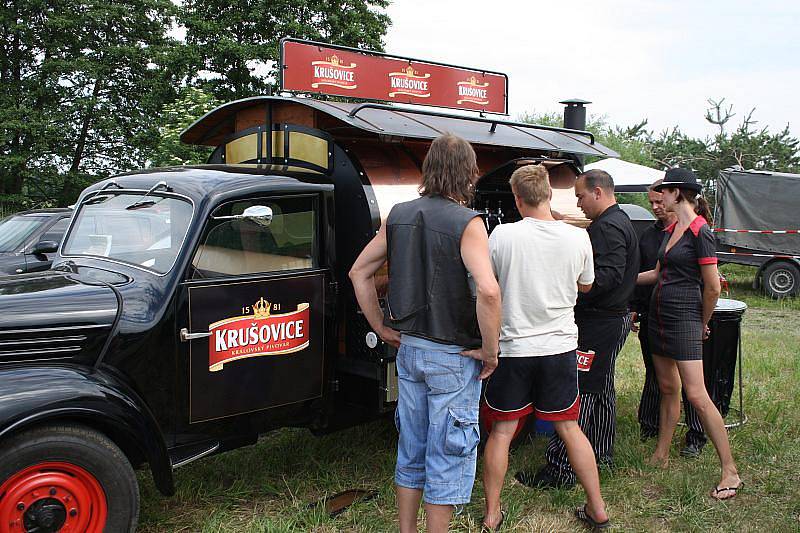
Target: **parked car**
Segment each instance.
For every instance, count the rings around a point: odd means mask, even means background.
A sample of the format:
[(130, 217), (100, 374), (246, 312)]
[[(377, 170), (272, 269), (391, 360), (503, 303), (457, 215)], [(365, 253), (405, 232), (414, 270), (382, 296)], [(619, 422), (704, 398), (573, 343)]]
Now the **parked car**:
[(20, 212), (0, 220), (0, 275), (42, 271), (50, 268), (54, 255), (58, 248), (69, 223), (73, 211), (68, 208), (59, 208), (55, 209), (40, 209)]

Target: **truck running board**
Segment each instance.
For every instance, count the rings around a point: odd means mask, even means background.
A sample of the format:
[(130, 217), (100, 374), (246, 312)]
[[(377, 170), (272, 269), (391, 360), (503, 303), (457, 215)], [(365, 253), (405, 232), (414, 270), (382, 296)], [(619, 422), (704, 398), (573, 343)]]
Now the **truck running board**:
[(204, 447), (202, 450), (196, 453), (183, 457), (178, 460), (172, 459), (172, 469), (174, 470), (194, 461), (209, 455), (217, 451), (220, 447), (220, 442), (215, 442), (209, 446)]

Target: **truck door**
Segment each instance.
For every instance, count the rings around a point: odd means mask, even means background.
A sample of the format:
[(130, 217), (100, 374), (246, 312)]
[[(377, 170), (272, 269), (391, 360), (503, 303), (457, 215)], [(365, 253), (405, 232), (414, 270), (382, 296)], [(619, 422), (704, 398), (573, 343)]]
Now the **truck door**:
[(258, 432), (281, 423), (275, 417), (285, 416), (287, 410), (307, 412), (314, 400), (323, 397), (325, 384), (327, 299), (331, 299), (330, 266), (322, 252), (329, 244), (330, 232), (326, 231), (325, 191), (231, 201), (218, 207), (206, 222), (184, 282), (178, 320), (183, 349), (178, 368), (179, 390), (185, 390), (184, 398), (178, 398), (178, 434), (211, 435)]

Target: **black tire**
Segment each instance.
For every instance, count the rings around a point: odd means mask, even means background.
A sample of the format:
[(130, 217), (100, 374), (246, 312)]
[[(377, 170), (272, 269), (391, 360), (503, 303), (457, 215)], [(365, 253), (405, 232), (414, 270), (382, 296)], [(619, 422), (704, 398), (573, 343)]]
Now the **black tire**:
[(772, 298), (779, 299), (787, 297), (796, 296), (800, 287), (800, 269), (793, 263), (786, 261), (776, 261), (764, 268), (762, 285), (766, 294)]
[(84, 470), (95, 478), (105, 495), (107, 514), (104, 531), (110, 533), (135, 532), (139, 511), (139, 492), (136, 476), (127, 458), (112, 441), (100, 433), (85, 427), (74, 425), (55, 425), (31, 429), (0, 443), (0, 487), (13, 476), (29, 467), (46, 462), (68, 463)]

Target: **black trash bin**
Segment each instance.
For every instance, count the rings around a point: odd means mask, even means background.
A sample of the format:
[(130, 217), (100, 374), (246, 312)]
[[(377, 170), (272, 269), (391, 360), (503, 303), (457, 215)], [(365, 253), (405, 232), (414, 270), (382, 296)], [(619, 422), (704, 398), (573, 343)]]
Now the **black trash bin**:
[[(737, 359), (740, 355), (741, 321), (747, 305), (742, 301), (720, 298), (718, 302), (709, 324), (711, 333), (708, 339), (703, 343), (703, 362), (705, 383), (710, 397), (724, 418), (728, 414), (735, 380)], [(740, 412), (740, 418), (745, 415)]]

